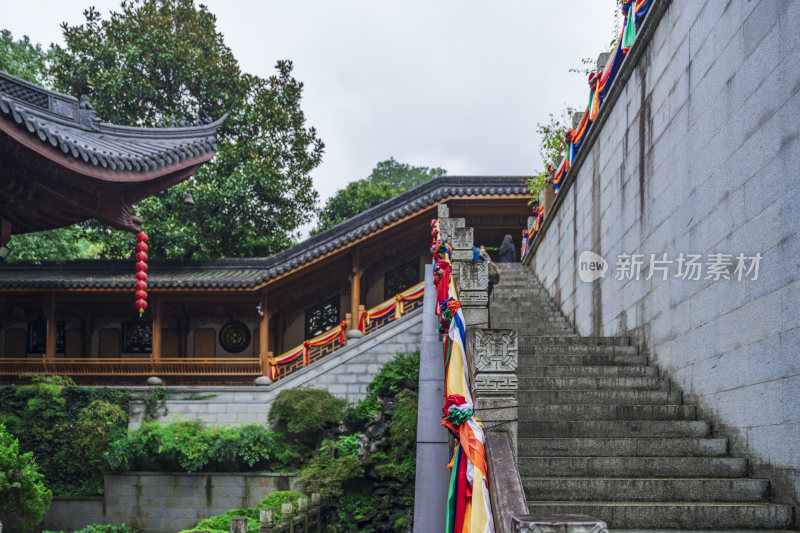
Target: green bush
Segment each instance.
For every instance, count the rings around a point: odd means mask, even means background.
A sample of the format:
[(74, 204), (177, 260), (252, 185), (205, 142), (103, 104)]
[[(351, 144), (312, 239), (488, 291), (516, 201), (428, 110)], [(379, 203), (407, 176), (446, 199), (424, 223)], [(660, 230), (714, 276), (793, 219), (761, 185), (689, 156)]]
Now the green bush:
[(405, 354), (399, 354), (393, 359), (389, 361), (382, 367), (380, 372), (375, 376), (367, 388), (369, 396), (380, 398), (389, 398), (394, 396), (404, 388), (416, 388), (419, 376), (419, 372), (420, 354), (418, 350), (414, 352)]
[(0, 387), (0, 422), (5, 423), (7, 430), (18, 438), (21, 450), (33, 452), (48, 487), (57, 495), (88, 495), (102, 493), (102, 472), (104, 467), (102, 456), (108, 441), (127, 429), (129, 402), (134, 398), (132, 394), (111, 389), (77, 387), (69, 378), (58, 376), (28, 376), (30, 384)]
[(301, 387), (280, 391), (272, 403), (267, 420), (278, 428), (286, 431), (293, 436), (304, 439), (309, 442), (318, 442), (322, 431), (341, 423), (349, 403), (345, 399), (338, 398), (325, 390)]
[(268, 495), (259, 502), (258, 509), (272, 509), (274, 513), (276, 523), (280, 522), (282, 517), (281, 504), (287, 502), (292, 502), (293, 506), (293, 513), (296, 513), (298, 509), (298, 503), (299, 498), (304, 497), (304, 494), (296, 491), (277, 491)]
[(29, 531), (43, 519), (44, 514), (52, 501), (52, 493), (45, 485), (43, 475), (39, 473), (37, 465), (31, 452), (21, 453), (18, 439), (6, 431), (5, 426), (0, 423), (0, 516), (3, 520), (5, 528), (10, 531)]
[(400, 391), (406, 388), (416, 388), (419, 376), (419, 351), (406, 354), (398, 353), (395, 358), (385, 364), (367, 387), (367, 396), (348, 412), (347, 421), (348, 426), (361, 431), (369, 423), (380, 408), (380, 399), (391, 399)]
[(270, 494), (260, 501), (258, 507), (254, 509), (234, 509), (220, 515), (204, 519), (193, 528), (189, 530), (185, 530), (179, 533), (191, 533), (197, 531), (207, 531), (211, 533), (228, 533), (230, 529), (230, 521), (235, 518), (248, 518), (248, 533), (258, 533), (260, 526), (259, 520), (261, 509), (272, 509), (277, 523), (281, 520), (281, 504), (285, 502), (292, 502), (294, 513), (298, 507), (297, 500), (305, 495), (301, 493), (292, 491), (278, 491)]
[(346, 441), (343, 447), (346, 453), (341, 453), (339, 444), (330, 439), (325, 439), (318, 453), (302, 471), (298, 481), (305, 484), (308, 492), (318, 492), (325, 495), (341, 495), (348, 482), (363, 477), (364, 471), (355, 453), (349, 453), (351, 448)]
[(208, 426), (197, 420), (185, 420), (163, 425), (156, 422), (145, 423), (139, 429), (120, 436), (109, 444), (105, 457), (108, 468), (113, 471), (161, 471), (184, 472), (209, 471), (269, 471), (284, 470), (297, 464), (298, 456), (292, 452), (291, 444), (284, 443), (276, 432), (257, 424), (238, 426)]

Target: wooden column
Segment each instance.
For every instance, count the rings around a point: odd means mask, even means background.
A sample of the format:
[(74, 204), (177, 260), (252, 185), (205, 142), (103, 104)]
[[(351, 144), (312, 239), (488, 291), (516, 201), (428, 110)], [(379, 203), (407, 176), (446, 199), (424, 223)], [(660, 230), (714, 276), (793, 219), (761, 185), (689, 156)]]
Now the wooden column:
[(258, 355), (260, 362), (262, 375), (269, 376), (269, 328), (270, 312), (267, 291), (263, 289), (259, 301), (261, 309), (261, 313), (259, 325), (259, 351)]
[(45, 296), (44, 308), (47, 316), (46, 337), (46, 348), (44, 356), (45, 360), (55, 358), (56, 354), (57, 338), (57, 327), (56, 306), (55, 293), (51, 292)]
[(353, 323), (349, 324), (349, 329), (352, 330), (358, 331), (357, 324), (359, 317), (359, 310), (361, 294), (361, 278), (362, 274), (361, 263), (361, 257), (360, 252), (357, 248), (353, 253), (353, 264), (351, 278), (351, 284), (350, 291), (351, 301), (350, 310)]
[(151, 359), (155, 364), (161, 360), (162, 350), (162, 326), (163, 304), (161, 296), (155, 296), (152, 307), (152, 315), (153, 321), (152, 328)]

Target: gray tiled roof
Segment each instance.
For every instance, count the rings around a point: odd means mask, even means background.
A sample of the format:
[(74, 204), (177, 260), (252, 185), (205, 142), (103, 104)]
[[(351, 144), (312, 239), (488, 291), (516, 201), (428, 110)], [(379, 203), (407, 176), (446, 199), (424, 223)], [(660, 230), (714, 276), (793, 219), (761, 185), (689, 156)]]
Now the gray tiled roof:
[[(229, 259), (192, 262), (149, 260), (150, 271), (149, 286), (156, 288), (250, 288), (302, 265), (314, 259), (384, 227), (407, 215), (429, 207), (448, 197), (467, 197), (481, 195), (526, 194), (525, 177), (468, 177), (447, 176), (434, 179), (349, 219), (290, 248), (266, 258)], [(0, 266), (0, 288), (70, 287), (75, 288), (130, 288), (134, 281), (133, 261), (83, 260), (57, 264), (50, 263), (38, 266), (27, 264), (15, 264)], [(428, 235), (421, 235), (420, 239), (427, 239)]]
[(95, 166), (121, 171), (144, 172), (156, 170), (216, 150), (216, 131), (226, 117), (213, 122), (208, 119), (186, 127), (145, 128), (121, 126), (101, 123), (85, 96), (79, 100), (74, 97), (47, 90), (0, 71), (0, 114), (5, 114), (24, 127), (42, 142)]

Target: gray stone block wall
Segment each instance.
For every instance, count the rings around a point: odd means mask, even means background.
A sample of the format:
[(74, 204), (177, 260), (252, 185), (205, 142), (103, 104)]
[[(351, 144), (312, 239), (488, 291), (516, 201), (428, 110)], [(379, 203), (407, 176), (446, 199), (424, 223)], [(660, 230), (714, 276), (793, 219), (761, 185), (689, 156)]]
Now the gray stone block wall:
[[(421, 310), (416, 310), (403, 317), (360, 339), (350, 339), (348, 346), (330, 354), (323, 359), (271, 385), (263, 387), (222, 386), (168, 387), (170, 398), (166, 403), (167, 415), (160, 419), (165, 422), (183, 419), (198, 419), (211, 424), (265, 423), (271, 401), (282, 389), (301, 386), (325, 389), (337, 396), (356, 402), (366, 396), (366, 388), (385, 363), (398, 354), (419, 350), (422, 332), (422, 319)], [(142, 397), (149, 392), (146, 387), (130, 387), (125, 390), (132, 390)], [(131, 420), (131, 427), (137, 427), (141, 422), (137, 417)], [(204, 399), (186, 400), (192, 397), (200, 397)]]
[[(643, 53), (564, 198), (529, 264), (582, 335), (632, 335), (649, 354), (731, 439), (734, 453), (748, 456), (755, 471), (772, 478), (781, 499), (797, 504), (800, 499), (800, 270), (800, 34), (800, 2), (796, 0), (736, 2), (673, 0)], [(668, 279), (618, 281), (614, 276), (619, 253), (659, 254), (675, 260), (680, 252), (702, 254), (704, 264), (709, 253), (762, 255), (758, 280), (739, 281), (685, 280), (673, 277), (677, 267), (673, 262)], [(583, 250), (594, 250), (610, 263), (605, 277), (594, 283), (580, 281), (576, 263)]]
[(97, 523), (119, 525), (124, 523), (135, 528), (142, 533), (172, 533), (190, 528), (203, 519), (227, 512), (232, 509), (256, 507), (259, 501), (272, 492), (292, 489), (296, 478), (295, 474), (265, 473), (163, 473), (134, 472), (130, 473), (108, 474), (104, 476), (104, 496), (93, 498), (57, 498), (45, 516), (43, 527), (47, 529), (60, 530), (80, 529), (88, 525)]

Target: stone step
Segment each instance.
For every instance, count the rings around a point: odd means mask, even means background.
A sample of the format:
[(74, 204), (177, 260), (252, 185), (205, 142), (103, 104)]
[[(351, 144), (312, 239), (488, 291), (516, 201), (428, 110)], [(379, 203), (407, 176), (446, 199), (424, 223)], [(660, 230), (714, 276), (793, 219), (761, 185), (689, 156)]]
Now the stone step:
[(520, 351), (518, 362), (518, 368), (520, 369), (538, 366), (601, 366), (605, 365), (616, 366), (643, 366), (647, 364), (647, 360), (646, 356), (632, 355), (598, 355), (576, 354), (535, 355), (530, 353), (524, 353)]
[(658, 377), (658, 367), (654, 366), (638, 365), (574, 365), (552, 366), (536, 365), (537, 356), (528, 356), (519, 358), (517, 376), (541, 377)]
[(530, 377), (522, 375), (518, 379), (519, 390), (598, 390), (609, 389), (614, 390), (629, 389), (652, 390), (669, 390), (669, 380), (661, 377), (565, 377), (561, 378), (551, 377)]
[[(710, 530), (705, 529), (701, 530), (692, 529), (690, 533), (797, 533), (797, 530), (754, 529), (740, 530), (742, 529), (731, 530), (727, 529), (723, 530), (718, 529)], [(676, 533), (676, 530), (672, 529), (667, 530), (661, 529), (609, 529), (608, 533)]]
[(547, 405), (535, 405), (521, 406), (519, 410), (520, 419), (537, 420), (568, 420), (575, 421), (598, 420), (697, 420), (696, 406), (676, 405), (607, 405), (563, 404), (549, 404)]
[(630, 346), (630, 337), (575, 337), (531, 335), (519, 334), (519, 345), (565, 345), (608, 346)]
[(707, 421), (694, 421), (678, 420), (664, 421), (646, 420), (642, 421), (620, 420), (599, 420), (577, 421), (528, 419), (524, 411), (520, 409), (518, 426), (519, 436), (523, 438), (541, 437), (557, 438), (578, 437), (705, 437), (710, 435), (710, 429)]
[(607, 355), (611, 354), (616, 355), (639, 355), (639, 350), (637, 346), (623, 345), (592, 345), (566, 342), (561, 344), (549, 343), (551, 344), (536, 344), (529, 342), (520, 342), (518, 344), (520, 353), (542, 355), (546, 354), (551, 355)]
[[(624, 502), (634, 501), (641, 502), (751, 502), (761, 500), (767, 496), (769, 488), (769, 480), (744, 478), (613, 478), (591, 477), (579, 478), (539, 476), (522, 478), (526, 495), (529, 500), (557, 502), (591, 501)], [(594, 513), (585, 513), (595, 517)]]
[(553, 502), (538, 502), (530, 501), (529, 506), (531, 514), (579, 514), (588, 515), (604, 521), (616, 531), (620, 528), (670, 528), (671, 532), (710, 529), (715, 531), (736, 529), (763, 530), (785, 529), (791, 527), (792, 509), (787, 505), (771, 504), (727, 502), (676, 502), (667, 504), (644, 502), (575, 502), (571, 503)]
[(676, 456), (680, 457), (687, 456), (698, 457), (723, 456), (727, 454), (727, 439), (721, 438), (519, 438), (518, 443), (518, 453), (522, 456), (572, 456), (595, 457), (618, 456)]
[(746, 476), (747, 460), (742, 458), (722, 457), (590, 457), (548, 457), (520, 456), (519, 461), (519, 471), (521, 476), (535, 476), (584, 477), (597, 476), (607, 478), (641, 476), (671, 478), (705, 477), (722, 478), (739, 478)]
[(512, 315), (504, 313), (492, 313), (493, 320), (504, 323), (511, 323), (528, 324), (546, 321), (547, 322), (566, 322), (566, 318), (557, 313), (540, 313), (536, 312), (534, 313), (514, 314)]
[(624, 404), (628, 405), (651, 404), (682, 404), (682, 394), (677, 391), (628, 390), (540, 390), (518, 391), (517, 397), (521, 406), (528, 404), (564, 404), (568, 403), (583, 404)]

